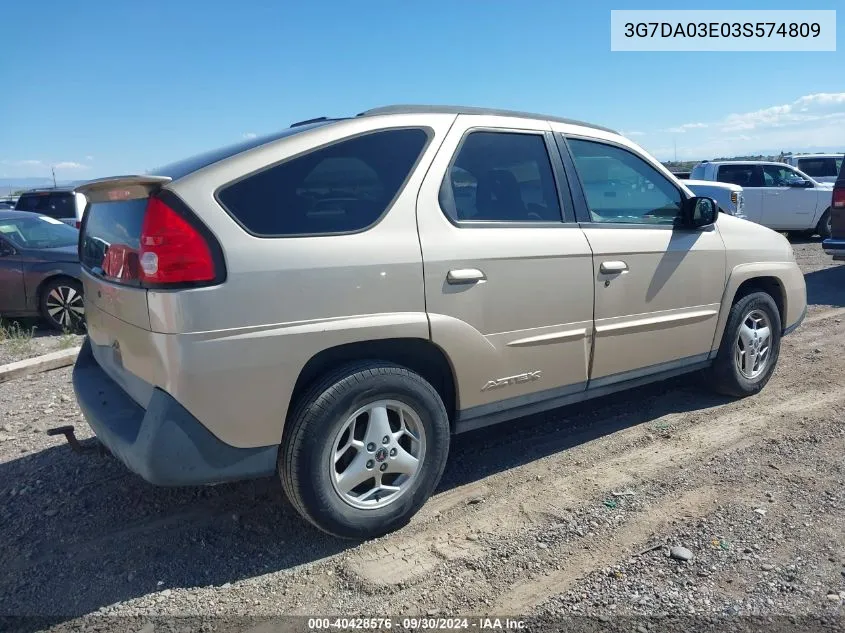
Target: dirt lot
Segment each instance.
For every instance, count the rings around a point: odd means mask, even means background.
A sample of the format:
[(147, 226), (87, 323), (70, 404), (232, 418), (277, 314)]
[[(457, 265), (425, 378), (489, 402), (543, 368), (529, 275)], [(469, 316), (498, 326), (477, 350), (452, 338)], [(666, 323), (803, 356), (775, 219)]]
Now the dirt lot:
[(69, 332), (65, 333), (59, 333), (44, 327), (38, 320), (31, 319), (24, 320), (0, 321), (0, 365), (22, 360), (80, 345), (84, 337)]
[[(561, 616), (592, 615), (591, 623), (631, 631), (659, 630), (659, 619), (642, 624), (622, 616), (694, 616), (695, 629), (722, 615), (797, 616), (794, 626), (843, 626), (845, 597), (845, 266), (834, 265), (814, 241), (794, 244), (808, 284), (809, 313), (804, 325), (784, 342), (777, 373), (761, 395), (737, 402), (709, 394), (688, 377), (456, 438), (441, 488), (408, 527), (387, 537), (360, 544), (338, 542), (319, 533), (296, 517), (274, 480), (196, 489), (157, 489), (142, 482), (109, 457), (80, 456), (43, 432), (47, 427), (82, 422), (71, 392), (69, 368), (0, 386), (0, 615), (52, 615), (58, 628), (106, 627), (118, 619), (78, 619), (85, 614), (143, 616), (136, 620), (121, 620), (123, 630), (161, 630), (167, 619), (146, 620), (155, 615), (209, 616), (204, 630), (221, 629), (211, 616), (253, 615), (256, 621), (237, 620), (241, 630), (263, 631), (261, 620), (274, 614), (397, 615), (501, 615), (528, 617), (534, 631), (561, 627)], [(683, 563), (667, 556), (669, 546), (687, 547), (694, 557)]]

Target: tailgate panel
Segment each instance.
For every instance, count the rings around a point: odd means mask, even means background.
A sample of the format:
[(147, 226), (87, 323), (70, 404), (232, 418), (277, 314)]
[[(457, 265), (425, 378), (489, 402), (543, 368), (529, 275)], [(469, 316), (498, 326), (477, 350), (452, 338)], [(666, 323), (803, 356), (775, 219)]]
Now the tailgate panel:
[[(117, 383), (140, 405), (146, 408), (152, 395), (154, 387), (166, 382), (161, 353), (161, 336), (112, 316), (89, 301), (86, 306), (87, 333), (95, 359), (109, 377)], [(90, 286), (86, 285), (86, 294)]]
[[(126, 323), (150, 331), (150, 321), (147, 300), (147, 293), (146, 289), (117, 284), (93, 275), (83, 268), (82, 277), (86, 309), (92, 305)], [(90, 317), (86, 318), (90, 323)]]

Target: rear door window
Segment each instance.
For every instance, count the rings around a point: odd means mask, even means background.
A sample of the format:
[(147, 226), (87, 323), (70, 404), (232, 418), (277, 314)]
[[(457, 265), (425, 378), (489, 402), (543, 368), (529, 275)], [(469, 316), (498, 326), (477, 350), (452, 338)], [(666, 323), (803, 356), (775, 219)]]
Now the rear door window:
[(482, 131), (474, 131), (467, 135), (458, 151), (453, 164), (441, 188), (441, 207), (450, 219), (457, 222), (469, 221), (500, 222), (561, 222), (562, 218), (557, 189), (544, 136), (540, 134)]
[(758, 187), (763, 186), (758, 166), (752, 165), (739, 164), (737, 165), (718, 165), (717, 181), (735, 184), (744, 187)]
[(345, 233), (363, 230), (375, 224), (389, 208), (406, 181), (427, 143), (429, 134), (422, 128), (384, 130), (348, 139), (313, 151), (251, 175), (224, 187), (218, 193), (218, 200), (231, 216), (249, 232), (260, 237), (272, 237)]

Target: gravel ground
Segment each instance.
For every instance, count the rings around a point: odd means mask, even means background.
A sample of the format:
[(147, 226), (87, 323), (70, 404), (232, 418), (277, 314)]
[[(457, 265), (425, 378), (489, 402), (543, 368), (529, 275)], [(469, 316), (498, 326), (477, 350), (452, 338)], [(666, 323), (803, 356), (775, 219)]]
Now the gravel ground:
[(36, 321), (29, 319), (25, 320), (16, 320), (0, 323), (0, 366), (13, 362), (80, 345), (84, 337), (68, 333), (62, 334), (45, 328)]
[(48, 616), (50, 620), (28, 620), (28, 630), (172, 630), (181, 623), (186, 629), (270, 631), (273, 615), (498, 615), (525, 618), (526, 630), (725, 630), (725, 617), (737, 631), (745, 625), (771, 630), (832, 630), (845, 626), (845, 344), (845, 267), (827, 259), (816, 240), (793, 243), (808, 284), (809, 315), (803, 326), (784, 341), (777, 372), (761, 395), (737, 401), (710, 394), (690, 376), (456, 438), (440, 490), (406, 528), (383, 538), (358, 544), (332, 540), (297, 518), (274, 480), (202, 488), (160, 489), (147, 485), (108, 456), (78, 455), (42, 432), (49, 427), (77, 422), (81, 437), (90, 436), (71, 395), (70, 368), (0, 385), (0, 569), (0, 615)]

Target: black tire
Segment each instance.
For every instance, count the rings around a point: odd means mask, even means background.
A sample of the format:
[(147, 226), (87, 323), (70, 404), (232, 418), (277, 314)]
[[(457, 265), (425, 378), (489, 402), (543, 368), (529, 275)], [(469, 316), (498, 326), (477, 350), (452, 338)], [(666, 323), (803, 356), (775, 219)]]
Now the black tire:
[[(43, 319), (52, 329), (77, 333), (84, 330), (84, 306), (82, 302), (83, 292), (81, 283), (76, 280), (65, 277), (59, 277), (49, 281), (41, 288), (39, 302), (40, 312)], [(78, 313), (81, 308), (82, 314)]]
[(815, 231), (823, 240), (831, 237), (831, 213), (829, 208), (823, 214), (820, 219)]
[[(447, 412), (437, 391), (419, 375), (405, 368), (380, 361), (365, 361), (344, 366), (319, 381), (301, 398), (288, 422), (279, 456), (279, 471), (283, 487), (292, 504), (304, 517), (321, 530), (340, 538), (363, 539), (375, 537), (392, 531), (407, 523), (431, 495), (440, 480), (448, 455), (450, 440), (450, 428)], [(381, 508), (361, 509), (347, 503), (335, 489), (331, 473), (334, 441), (346, 420), (362, 406), (381, 399), (392, 399), (412, 408), (419, 418), (425, 431), (426, 447), (420, 470), (405, 492), (393, 502)]]
[[(782, 328), (780, 315), (776, 303), (770, 295), (764, 292), (753, 292), (738, 299), (732, 307), (729, 314), (717, 356), (711, 369), (712, 385), (717, 392), (736, 397), (745, 397), (758, 393), (768, 382), (776, 366), (779, 354)], [(749, 378), (742, 374), (735, 360), (735, 348), (740, 328), (748, 315), (754, 311), (762, 311), (768, 320), (771, 332), (766, 367), (759, 375)]]

